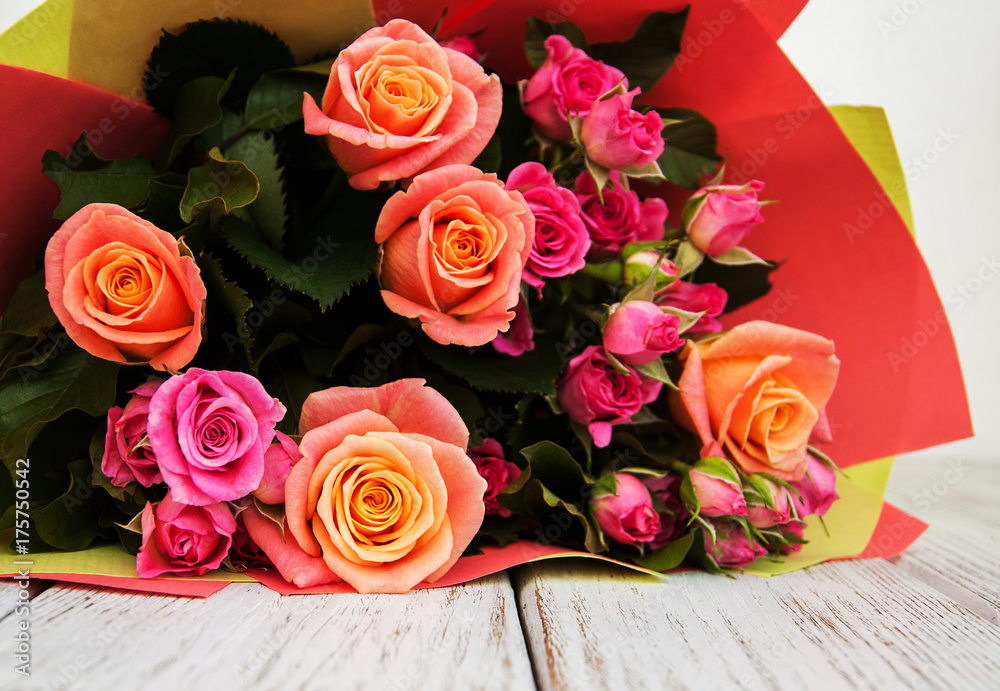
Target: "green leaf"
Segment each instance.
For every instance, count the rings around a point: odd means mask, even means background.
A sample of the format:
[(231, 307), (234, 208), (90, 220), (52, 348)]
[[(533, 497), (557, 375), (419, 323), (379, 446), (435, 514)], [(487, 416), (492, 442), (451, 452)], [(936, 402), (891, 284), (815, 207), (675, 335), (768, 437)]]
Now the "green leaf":
[(236, 334), (227, 332), (223, 337), (227, 346), (235, 344), (234, 337), (243, 347), (249, 361), (253, 340), (251, 336), (245, 319), (246, 315), (254, 306), (250, 298), (236, 283), (227, 281), (223, 273), (221, 265), (215, 257), (203, 253), (198, 259), (198, 264), (201, 270), (203, 279), (210, 294), (216, 296), (234, 319)]
[(143, 494), (138, 483), (134, 481), (123, 487), (114, 486), (102, 470), (102, 462), (105, 450), (106, 432), (106, 426), (102, 426), (92, 435), (89, 451), (92, 469), (89, 483), (93, 486), (102, 488), (112, 497), (122, 502), (142, 503)]
[(444, 346), (427, 340), (421, 342), (421, 350), (431, 360), (447, 371), (468, 381), (473, 387), (484, 390), (524, 393), (540, 393), (552, 396), (556, 395), (556, 380), (564, 364), (554, 342), (539, 337), (534, 348), (515, 359), (496, 352), (491, 348), (485, 348), (474, 352), (460, 346)]
[(762, 259), (747, 249), (742, 247), (736, 247), (727, 252), (719, 255), (710, 256), (711, 260), (716, 263), (729, 266), (737, 266), (756, 265), (771, 266), (768, 262)]
[(544, 44), (545, 39), (554, 34), (564, 35), (575, 47), (587, 50), (587, 42), (583, 31), (575, 24), (569, 21), (558, 23), (548, 23), (533, 17), (528, 19), (525, 40), (525, 50), (528, 61), (536, 69), (542, 66), (548, 54)]
[(149, 196), (148, 180), (156, 174), (154, 168), (143, 155), (139, 154), (128, 160), (105, 160), (97, 155), (84, 132), (76, 142), (70, 159), (63, 158), (55, 151), (46, 151), (42, 159), (42, 172), (53, 180), (60, 188), (61, 199), (53, 214), (56, 219), (65, 220), (88, 204), (99, 202), (118, 204), (127, 208), (134, 208), (143, 204)]
[(340, 204), (317, 222), (310, 232), (298, 242), (297, 246), (282, 253), (271, 247), (261, 233), (248, 224), (229, 216), (223, 218), (224, 233), (229, 244), (255, 266), (260, 267), (272, 280), (315, 299), (325, 311), (347, 293), (352, 286), (367, 279), (377, 263), (378, 246), (374, 241), (373, 229), (384, 200), (383, 195), (352, 193), (343, 196)]
[(660, 549), (632, 559), (638, 565), (656, 571), (668, 571), (681, 565), (692, 547), (694, 536), (693, 531)]
[(165, 31), (158, 44), (152, 51), (147, 67), (144, 84), (149, 102), (159, 112), (170, 117), (175, 117), (175, 107), (185, 84), (201, 77), (212, 76), (224, 79), (234, 71), (238, 73), (223, 105), (231, 105), (243, 100), (264, 72), (293, 67), (294, 58), (288, 46), (273, 33), (256, 24), (225, 19), (190, 22), (180, 34), (173, 35)]
[(256, 176), (243, 162), (224, 159), (218, 148), (213, 148), (205, 165), (191, 168), (188, 175), (188, 184), (180, 204), (181, 219), (186, 223), (191, 223), (197, 215), (207, 214), (214, 219), (250, 204), (256, 199), (261, 186)]
[(25, 457), (28, 447), (46, 424), (69, 410), (79, 409), (93, 416), (104, 415), (115, 401), (117, 375), (121, 365), (96, 358), (82, 350), (72, 347), (53, 355), (43, 368), (31, 371), (29, 376), (22, 377), (23, 366), (9, 370), (0, 379), (0, 457), (9, 462)]
[(705, 256), (703, 252), (699, 249), (687, 237), (678, 246), (673, 260), (679, 269), (678, 273), (678, 277), (684, 277), (696, 270), (702, 263)]
[(696, 111), (681, 108), (656, 109), (665, 120), (675, 120), (679, 122), (666, 124), (662, 132), (665, 145), (664, 151), (657, 161), (664, 177), (671, 182), (689, 189), (697, 189), (701, 176), (713, 171), (722, 158), (716, 151), (717, 145), (717, 132), (713, 123)]
[(185, 225), (180, 216), (180, 204), (187, 186), (187, 176), (174, 172), (169, 172), (159, 176), (150, 178), (148, 182), (149, 188), (148, 200), (146, 204), (137, 214), (158, 227), (169, 232), (175, 232), (182, 229)]
[[(769, 276), (779, 266), (774, 264), (762, 265), (758, 264), (735, 267), (722, 265), (709, 261), (701, 265), (697, 272), (697, 283), (714, 283), (728, 292), (728, 298), (724, 312), (730, 312), (769, 293), (773, 287)], [(797, 300), (798, 296), (790, 290), (781, 290), (779, 294), (785, 292), (784, 300), (788, 305)]]
[(44, 271), (40, 271), (25, 280), (18, 286), (0, 320), (0, 331), (25, 336), (35, 336), (56, 324), (57, 320), (48, 300), (48, 294), (45, 288), (45, 280)]
[(230, 87), (236, 74), (232, 71), (227, 79), (216, 77), (201, 77), (186, 84), (178, 90), (174, 121), (162, 144), (157, 157), (157, 169), (162, 170), (169, 168), (191, 139), (221, 122), (223, 117), (221, 102)]
[(533, 477), (562, 500), (570, 502), (577, 502), (592, 482), (582, 467), (567, 450), (551, 441), (542, 441), (519, 451), (527, 460)]
[(500, 137), (495, 134), (487, 143), (484, 149), (471, 165), (485, 172), (499, 173), (502, 160), (502, 149)]
[(252, 130), (273, 129), (280, 128), (303, 119), (303, 94), (308, 93), (320, 104), (333, 62), (331, 59), (326, 61), (303, 67), (280, 70), (264, 73), (251, 89), (247, 98), (245, 113), (246, 126)]
[(94, 539), (103, 534), (99, 522), (105, 506), (100, 494), (90, 482), (91, 464), (89, 460), (79, 459), (71, 462), (68, 466), (71, 475), (70, 484), (65, 493), (47, 506), (31, 512), (37, 536), (51, 547), (64, 550), (82, 550), (89, 546)]
[(303, 371), (280, 371), (269, 381), (265, 388), (272, 396), (276, 396), (285, 405), (287, 412), (284, 419), (276, 425), (278, 430), (290, 435), (298, 434), (298, 428), (302, 405), (306, 399), (311, 393), (328, 387), (323, 382)]
[(274, 249), (281, 250), (287, 222), (287, 206), (280, 164), (273, 137), (263, 132), (247, 133), (234, 141), (225, 151), (226, 156), (231, 160), (243, 162), (259, 180), (259, 191), (256, 199), (246, 208), (254, 225), (265, 237)]
[(631, 38), (623, 42), (600, 43), (591, 45), (587, 52), (593, 57), (621, 70), (627, 78), (630, 88), (640, 87), (643, 92), (648, 92), (671, 66), (680, 50), (682, 38), (690, 7), (677, 12), (652, 12), (643, 19)]

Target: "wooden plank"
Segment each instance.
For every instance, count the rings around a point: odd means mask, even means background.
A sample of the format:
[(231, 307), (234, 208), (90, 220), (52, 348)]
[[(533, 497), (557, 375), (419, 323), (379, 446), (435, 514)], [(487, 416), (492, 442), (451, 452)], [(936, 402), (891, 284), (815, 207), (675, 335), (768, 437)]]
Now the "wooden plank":
[(21, 593), (22, 587), (16, 581), (10, 580), (4, 580), (0, 581), (0, 619), (12, 613), (16, 609), (19, 602), (29, 601), (49, 587), (52, 582), (32, 579), (25, 589), (28, 595), (26, 599)]
[(1000, 462), (980, 461), (914, 456), (902, 458), (895, 466), (887, 492), (887, 499), (930, 524), (928, 531), (908, 550), (894, 561), (900, 568), (929, 584), (995, 623), (1000, 624), (1000, 536), (1000, 506), (995, 497), (1000, 484)]
[[(328, 595), (282, 597), (258, 584), (235, 584), (204, 600), (137, 594), (60, 583), (32, 602), (32, 682), (16, 688), (74, 689), (135, 688), (176, 691), (180, 687), (278, 689), (316, 688), (359, 689), (535, 689), (509, 578), (502, 574), (459, 586), (418, 591), (405, 595)], [(0, 658), (9, 660), (14, 621), (11, 616), (0, 622)], [(11, 664), (0, 665), (0, 688), (13, 688)]]
[(515, 572), (515, 583), (539, 688), (544, 690), (668, 688), (672, 689), (743, 688), (791, 689), (996, 688), (1000, 685), (1000, 629), (884, 561), (839, 562), (772, 579), (740, 577), (735, 580), (703, 573), (678, 574), (665, 583), (608, 566), (569, 561), (522, 567)]

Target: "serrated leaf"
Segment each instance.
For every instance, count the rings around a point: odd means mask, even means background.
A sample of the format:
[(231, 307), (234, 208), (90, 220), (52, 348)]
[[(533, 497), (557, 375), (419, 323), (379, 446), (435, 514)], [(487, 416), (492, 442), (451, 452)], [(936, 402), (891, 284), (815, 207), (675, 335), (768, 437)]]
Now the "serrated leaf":
[(283, 181), (283, 170), (280, 165), (273, 137), (260, 132), (246, 134), (236, 140), (226, 149), (225, 154), (229, 159), (243, 162), (257, 178), (259, 183), (259, 191), (256, 199), (246, 209), (254, 225), (275, 249), (282, 249), (287, 220), (287, 204)]
[(587, 51), (594, 58), (616, 67), (627, 76), (630, 88), (640, 87), (643, 92), (648, 92), (671, 66), (680, 50), (682, 38), (690, 7), (677, 12), (653, 12), (645, 16), (632, 36), (627, 41), (592, 44)]
[[(250, 298), (236, 283), (227, 281), (223, 273), (221, 265), (215, 257), (203, 253), (198, 260), (202, 277), (210, 294), (216, 297), (226, 308), (235, 321), (236, 331), (235, 336), (243, 346), (249, 360), (251, 356), (250, 352), (253, 340), (247, 327), (245, 316), (254, 306)], [(228, 334), (224, 339), (232, 340)]]
[(663, 154), (658, 158), (657, 162), (664, 177), (671, 182), (689, 189), (696, 189), (703, 174), (713, 172), (716, 166), (722, 159), (716, 151), (717, 145), (717, 132), (714, 124), (698, 112), (682, 108), (656, 109), (665, 120), (677, 121), (664, 127), (662, 134), (665, 146)]
[(333, 213), (320, 220), (308, 235), (300, 240), (297, 246), (282, 253), (271, 247), (261, 233), (251, 226), (231, 216), (224, 217), (222, 221), (225, 236), (230, 245), (252, 264), (262, 269), (271, 278), (281, 284), (315, 299), (324, 311), (344, 296), (352, 285), (363, 282), (372, 272), (377, 262), (378, 246), (374, 241), (373, 229), (384, 199), (381, 195), (357, 194), (344, 199), (345, 206), (336, 208)]
[(0, 455), (6, 462), (25, 457), (28, 447), (45, 425), (69, 410), (79, 409), (93, 416), (103, 415), (114, 404), (117, 376), (121, 364), (98, 359), (79, 349), (71, 347), (50, 358), (45, 367), (32, 373), (32, 378), (22, 378), (19, 367), (7, 371), (0, 379)]
[(191, 139), (221, 122), (223, 117), (221, 103), (235, 76), (235, 72), (231, 72), (227, 79), (216, 77), (201, 77), (182, 86), (177, 94), (174, 121), (158, 153), (156, 165), (158, 170), (165, 170), (171, 166), (174, 161)]
[(175, 232), (182, 229), (185, 225), (180, 216), (180, 204), (187, 186), (187, 177), (177, 172), (169, 172), (159, 176), (150, 178), (148, 182), (149, 190), (148, 199), (145, 206), (137, 212), (139, 216), (160, 228), (169, 232)]
[(149, 161), (140, 153), (128, 160), (107, 160), (97, 156), (84, 131), (74, 146), (70, 159), (65, 159), (53, 150), (46, 151), (42, 159), (42, 172), (53, 180), (60, 188), (61, 199), (53, 214), (56, 219), (65, 220), (87, 204), (99, 202), (118, 204), (127, 208), (134, 208), (143, 204), (149, 196), (148, 180), (156, 174)]
[(421, 342), (421, 350), (427, 357), (447, 371), (464, 379), (477, 389), (522, 393), (539, 393), (556, 396), (556, 380), (563, 366), (563, 360), (552, 341), (538, 339), (534, 350), (528, 351), (516, 358), (516, 367), (511, 367), (511, 357), (495, 352), (492, 348), (475, 351), (459, 346), (445, 346), (429, 341)]
[(260, 184), (255, 174), (241, 161), (227, 160), (216, 147), (209, 152), (209, 158), (204, 165), (191, 168), (188, 175), (188, 183), (180, 204), (180, 216), (185, 223), (192, 223), (196, 217), (206, 213), (213, 220), (240, 208), (247, 206), (256, 200), (260, 188)]
[(684, 536), (660, 549), (632, 559), (637, 565), (656, 571), (668, 571), (681, 565), (691, 548), (694, 540), (694, 532), (690, 532)]
[(587, 42), (582, 29), (572, 22), (548, 23), (533, 17), (527, 20), (527, 31), (525, 37), (525, 53), (530, 64), (537, 69), (543, 64), (548, 54), (544, 44), (545, 39), (554, 34), (564, 35), (576, 48), (587, 49)]
[(45, 280), (44, 271), (40, 271), (20, 283), (11, 298), (0, 320), (0, 332), (26, 336), (35, 336), (56, 324), (57, 320), (48, 300), (48, 294), (45, 288)]
[(253, 130), (276, 129), (303, 119), (303, 93), (309, 93), (317, 103), (321, 101), (333, 62), (331, 58), (330, 60), (302, 67), (280, 70), (264, 73), (251, 89), (247, 98), (245, 113), (246, 126)]
[(294, 67), (294, 58), (288, 46), (273, 33), (256, 24), (225, 19), (190, 22), (181, 33), (175, 35), (165, 32), (151, 54), (144, 82), (147, 86), (147, 98), (156, 111), (173, 118), (179, 92), (185, 84), (198, 78), (209, 76), (224, 78), (236, 69), (238, 73), (224, 104), (229, 106), (246, 98), (252, 87), (265, 72)]
[(89, 546), (94, 539), (103, 534), (99, 523), (104, 507), (104, 502), (89, 481), (91, 466), (89, 460), (79, 459), (69, 463), (68, 468), (71, 475), (70, 484), (65, 493), (46, 506), (30, 512), (37, 536), (51, 547), (64, 550), (82, 550)]

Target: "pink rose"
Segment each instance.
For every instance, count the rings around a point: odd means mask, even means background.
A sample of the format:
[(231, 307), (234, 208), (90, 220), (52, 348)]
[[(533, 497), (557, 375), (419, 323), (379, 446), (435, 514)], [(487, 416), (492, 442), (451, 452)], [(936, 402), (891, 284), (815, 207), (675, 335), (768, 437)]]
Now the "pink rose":
[(548, 37), (544, 42), (549, 55), (543, 64), (530, 79), (519, 83), (521, 98), (525, 113), (531, 118), (539, 132), (551, 139), (569, 141), (573, 136), (567, 120), (567, 114), (584, 117), (597, 99), (622, 82), (627, 89), (627, 81), (621, 71), (589, 57), (583, 50), (576, 48), (563, 36), (557, 34)]
[(134, 480), (146, 488), (163, 481), (147, 433), (147, 422), (150, 400), (162, 382), (158, 380), (151, 380), (130, 391), (133, 396), (123, 409), (117, 406), (109, 409), (104, 453), (100, 468), (114, 486), (124, 487)]
[(714, 522), (716, 533), (714, 544), (708, 530), (703, 530), (704, 542), (706, 553), (719, 567), (739, 569), (745, 567), (758, 558), (767, 554), (767, 550), (763, 547), (750, 539), (745, 528), (739, 524), (731, 523)]
[(274, 437), (274, 427), (284, 416), (285, 408), (278, 400), (269, 396), (257, 379), (245, 373), (226, 371), (208, 371), (192, 368), (182, 375), (176, 375), (161, 385), (150, 402), (147, 432), (165, 482), (178, 502), (199, 506), (242, 498), (257, 489), (264, 474), (264, 453)]
[(613, 170), (622, 170), (634, 166), (641, 168), (655, 162), (664, 151), (664, 142), (662, 137), (663, 121), (657, 111), (651, 110), (644, 115), (632, 109), (632, 101), (641, 91), (637, 88), (629, 92), (621, 94), (614, 94), (607, 98), (594, 103), (589, 112), (582, 120), (580, 134), (581, 141), (589, 158), (600, 165)]
[(585, 266), (585, 257), (591, 246), (590, 236), (582, 219), (579, 201), (573, 192), (556, 184), (554, 177), (539, 162), (527, 162), (518, 166), (511, 172), (505, 185), (506, 189), (520, 191), (535, 218), (535, 235), (522, 279), (541, 293), (546, 278), (562, 277), (577, 272)]
[(763, 182), (753, 180), (741, 186), (731, 185), (720, 185), (701, 188), (687, 203), (683, 212), (683, 224), (691, 240), (697, 247), (710, 256), (722, 255), (740, 245), (753, 226), (763, 221), (757, 194), (764, 186)]
[(375, 388), (336, 387), (311, 394), (304, 403), (300, 422), (302, 459), (293, 467), (284, 487), (287, 529), (283, 537), (278, 526), (252, 508), (244, 512), (248, 531), (287, 580), (301, 587), (344, 580), (361, 592), (406, 592), (421, 581), (434, 582), (453, 566), (479, 530), (485, 513), (483, 498), (487, 485), (466, 453), (468, 431), (459, 414), (445, 398), (418, 379), (403, 379)]
[(200, 506), (192, 506), (175, 501), (170, 491), (162, 501), (154, 505), (147, 502), (142, 513), (141, 521), (143, 540), (136, 562), (136, 571), (141, 578), (152, 578), (165, 573), (200, 576), (211, 570), (218, 568), (230, 549), (233, 533), (236, 529), (236, 521), (226, 504), (217, 503)]
[(196, 262), (174, 236), (115, 204), (96, 203), (87, 205), (67, 219), (47, 243), (44, 260), (46, 289), (52, 309), (71, 340), (93, 356), (115, 362), (149, 365), (157, 370), (179, 370), (195, 357), (201, 342), (207, 291)]
[(741, 485), (728, 479), (703, 472), (697, 469), (692, 469), (688, 474), (693, 492), (699, 504), (699, 514), (710, 517), (739, 516), (748, 516), (748, 509)]
[(804, 477), (800, 480), (790, 484), (801, 494), (801, 499), (793, 494), (790, 498), (797, 510), (799, 516), (816, 515), (824, 515), (839, 496), (836, 491), (836, 471), (810, 454), (806, 455), (806, 471)]
[(517, 357), (534, 349), (535, 345), (533, 338), (534, 332), (523, 297), (514, 308), (515, 315), (507, 332), (498, 333), (491, 343), (496, 351), (513, 357)]
[(763, 529), (790, 522), (792, 507), (791, 498), (787, 490), (771, 481), (764, 479), (774, 505), (773, 509), (763, 504), (751, 504), (748, 509), (748, 520), (756, 528)]
[(656, 538), (661, 528), (659, 516), (653, 507), (650, 492), (640, 480), (628, 473), (616, 473), (616, 494), (598, 495), (591, 500), (591, 507), (594, 517), (603, 533), (621, 544), (648, 543)]
[(659, 478), (650, 478), (642, 480), (652, 495), (656, 496), (667, 510), (659, 512), (660, 530), (655, 538), (648, 545), (650, 550), (658, 550), (679, 539), (686, 533), (689, 514), (679, 495), (681, 479), (678, 475), (665, 475)]
[(292, 439), (280, 431), (275, 431), (275, 442), (269, 445), (264, 454), (264, 473), (259, 485), (251, 494), (265, 504), (280, 504), (284, 502), (284, 485), (290, 470), (301, 457), (298, 447)]
[(522, 271), (533, 244), (534, 219), (520, 192), (505, 190), (495, 174), (486, 174), (471, 166), (453, 165), (418, 175), (406, 191), (399, 191), (388, 200), (382, 210), (375, 229), (375, 240), (383, 245), (379, 274), (383, 299), (390, 310), (404, 317), (419, 319), (428, 336), (439, 343), (472, 346), (484, 345), (494, 339), (498, 332), (508, 331), (518, 301)]
[(634, 300), (613, 306), (611, 314), (603, 329), (603, 341), (605, 349), (617, 356), (620, 361), (630, 365), (643, 365), (659, 358), (664, 354), (675, 350), (685, 343), (678, 333), (680, 321), (676, 315), (666, 313), (658, 306), (650, 302)]
[(654, 302), (663, 307), (671, 307), (690, 312), (706, 312), (686, 333), (694, 338), (710, 333), (721, 331), (723, 327), (721, 322), (717, 319), (724, 311), (728, 298), (726, 291), (713, 283), (699, 284), (676, 280), (654, 294)]
[(626, 244), (637, 241), (654, 241), (663, 239), (668, 212), (666, 204), (663, 200), (655, 197), (641, 201), (635, 192), (622, 189), (619, 183), (613, 181), (603, 189), (603, 204), (598, 196), (596, 185), (588, 172), (584, 171), (576, 180), (576, 193), (580, 202), (583, 218), (593, 243), (588, 258), (601, 260), (616, 256)]
[(806, 450), (812, 430), (833, 392), (838, 377), (840, 362), (835, 355), (833, 342), (812, 333), (763, 321), (753, 321), (739, 325), (723, 336), (707, 343), (690, 343), (680, 357), (685, 360), (678, 393), (671, 392), (669, 401), (675, 418), (680, 424), (697, 433), (703, 445), (702, 456), (729, 457), (747, 474), (766, 472), (786, 481), (801, 481), (806, 469)]
[(486, 507), (486, 514), (491, 514), (507, 517), (511, 516), (511, 511), (499, 505), (496, 498), (509, 484), (520, 476), (521, 470), (517, 465), (506, 460), (501, 444), (496, 439), (488, 438), (482, 445), (469, 449), (469, 456), (475, 464), (479, 474), (487, 481), (487, 489), (483, 499)]
[(501, 111), (502, 89), (498, 76), (487, 76), (478, 62), (456, 50), (439, 46), (427, 33), (409, 21), (396, 19), (368, 31), (339, 53), (334, 63), (320, 109), (310, 95), (305, 94), (303, 106), (305, 132), (323, 136), (334, 158), (349, 177), (350, 185), (358, 189), (374, 189), (383, 181), (398, 180), (450, 164), (469, 164), (480, 154), (496, 129)]
[(567, 413), (574, 421), (587, 426), (596, 446), (600, 448), (606, 447), (610, 442), (613, 425), (628, 423), (644, 404), (656, 399), (662, 387), (661, 383), (644, 377), (636, 371), (629, 369), (628, 373), (622, 373), (610, 363), (603, 348), (589, 345), (583, 352), (571, 360), (557, 387), (558, 399)]
[(463, 35), (447, 39), (440, 42), (441, 47), (451, 49), (478, 61), (484, 54), (480, 51), (474, 38), (468, 35)]

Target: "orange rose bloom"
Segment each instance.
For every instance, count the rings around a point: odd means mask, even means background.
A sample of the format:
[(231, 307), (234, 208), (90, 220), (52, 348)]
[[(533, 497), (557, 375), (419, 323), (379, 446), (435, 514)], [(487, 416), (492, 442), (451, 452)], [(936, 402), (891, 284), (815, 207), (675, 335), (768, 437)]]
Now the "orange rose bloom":
[(799, 481), (805, 473), (807, 444), (812, 433), (833, 392), (841, 363), (835, 355), (833, 342), (812, 333), (763, 321), (754, 321), (739, 325), (720, 338), (699, 344), (691, 343), (683, 353), (684, 371), (678, 384), (680, 392), (671, 394), (670, 401), (675, 416), (680, 423), (700, 436), (703, 443), (702, 456), (730, 457), (745, 473), (768, 472), (785, 481)]
[(178, 241), (168, 233), (115, 204), (90, 204), (71, 216), (51, 238), (45, 250), (45, 279), (51, 307), (70, 338), (79, 346), (94, 356), (112, 361), (145, 364), (161, 370), (179, 370), (193, 359), (201, 342), (205, 300), (207, 292), (194, 259), (181, 251)]

